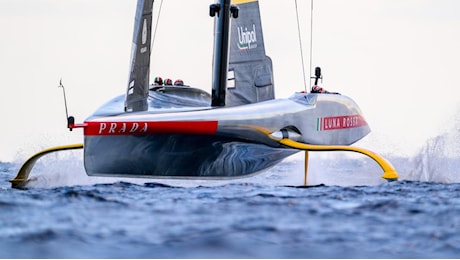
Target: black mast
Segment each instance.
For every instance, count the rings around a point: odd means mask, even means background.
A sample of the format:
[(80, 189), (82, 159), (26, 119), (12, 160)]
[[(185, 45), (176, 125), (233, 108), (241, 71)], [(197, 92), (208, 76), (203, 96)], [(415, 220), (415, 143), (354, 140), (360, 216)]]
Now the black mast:
[(227, 79), (227, 75), (229, 63), (229, 54), (230, 32), (231, 14), (233, 18), (238, 18), (238, 7), (231, 5), (231, 0), (219, 0), (218, 3), (210, 5), (210, 16), (213, 17), (217, 15), (215, 26), (214, 46), (212, 90), (212, 101), (211, 106), (225, 106), (225, 102)]

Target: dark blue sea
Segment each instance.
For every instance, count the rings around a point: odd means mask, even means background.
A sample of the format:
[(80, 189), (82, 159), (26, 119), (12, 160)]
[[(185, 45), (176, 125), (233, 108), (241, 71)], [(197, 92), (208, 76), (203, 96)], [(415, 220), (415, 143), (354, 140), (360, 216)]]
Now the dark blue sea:
[(268, 171), (252, 177), (233, 181), (207, 181), (124, 179), (89, 177), (85, 175), (79, 153), (52, 155), (40, 160), (31, 175), (32, 179), (27, 190), (11, 189), (8, 180), (13, 178), (22, 162), (0, 162), (0, 258), (458, 258), (460, 254), (460, 178), (457, 171), (459, 164), (457, 158), (426, 158), (428, 151), (409, 158), (389, 157), (402, 177), (399, 181), (389, 182), (380, 179), (381, 170), (366, 158), (338, 153), (334, 155), (310, 155), (309, 186), (303, 186), (303, 154), (294, 155)]

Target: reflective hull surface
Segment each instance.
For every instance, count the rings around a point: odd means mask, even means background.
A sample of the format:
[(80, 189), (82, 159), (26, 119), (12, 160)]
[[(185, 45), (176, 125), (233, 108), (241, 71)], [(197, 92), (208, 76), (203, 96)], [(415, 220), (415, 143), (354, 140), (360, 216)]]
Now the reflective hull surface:
[(188, 178), (192, 177), (205, 178), (226, 178), (239, 177), (258, 172), (274, 165), (286, 157), (298, 151), (296, 150), (271, 147), (261, 144), (243, 142), (233, 139), (204, 135), (195, 136), (191, 135), (150, 135), (146, 136), (85, 137), (85, 166), (89, 175), (143, 177), (169, 177)]
[(298, 151), (279, 144), (276, 140), (284, 137), (311, 144), (326, 144), (349, 145), (364, 137), (370, 130), (355, 103), (345, 96), (324, 94), (304, 94), (298, 93), (288, 99), (278, 99), (234, 107), (213, 108), (208, 106), (209, 96), (205, 93), (193, 88), (171, 88), (161, 91), (151, 91), (149, 101), (149, 110), (144, 112), (128, 113), (123, 112), (123, 97), (118, 97), (107, 103), (86, 120), (84, 147), (85, 167), (88, 175), (105, 176), (188, 178), (231, 178), (247, 176), (271, 167)]

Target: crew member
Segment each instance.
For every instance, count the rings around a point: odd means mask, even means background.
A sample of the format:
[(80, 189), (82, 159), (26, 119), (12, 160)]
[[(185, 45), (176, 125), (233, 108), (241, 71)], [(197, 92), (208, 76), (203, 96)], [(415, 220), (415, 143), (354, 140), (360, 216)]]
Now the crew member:
[(341, 94), (337, 92), (332, 92), (328, 91), (317, 85), (313, 85), (315, 86), (312, 86), (311, 93), (315, 93), (330, 94)]
[(162, 86), (163, 84), (163, 80), (162, 78), (158, 76), (159, 77), (155, 77), (154, 82), (154, 86)]
[(321, 87), (317, 85), (313, 85), (315, 86), (312, 86), (311, 93), (323, 93), (324, 91), (325, 90)]
[(165, 85), (172, 86), (172, 80), (168, 78), (164, 80), (164, 85), (167, 86)]
[(179, 79), (175, 81), (174, 84), (176, 86), (184, 86), (184, 82), (180, 79)]

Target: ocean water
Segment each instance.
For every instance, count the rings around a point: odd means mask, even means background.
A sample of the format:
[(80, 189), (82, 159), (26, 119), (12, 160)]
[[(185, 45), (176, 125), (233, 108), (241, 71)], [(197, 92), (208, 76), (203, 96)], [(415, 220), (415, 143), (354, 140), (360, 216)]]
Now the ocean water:
[[(5, 258), (458, 258), (460, 254), (460, 178), (458, 174), (459, 159), (451, 156), (433, 158), (440, 146), (428, 143), (419, 155), (409, 158), (389, 157), (402, 177), (400, 181), (388, 182), (380, 179), (381, 171), (372, 161), (361, 156), (341, 153), (329, 154), (311, 154), (307, 188), (303, 184), (303, 153), (294, 155), (266, 172), (253, 177), (231, 181), (202, 181), (130, 179), (86, 177), (79, 152), (64, 152), (41, 159), (32, 173), (29, 188), (25, 190), (11, 189), (8, 180), (14, 176), (21, 163), (0, 163), (0, 257)], [(434, 139), (430, 142), (441, 142)]]

